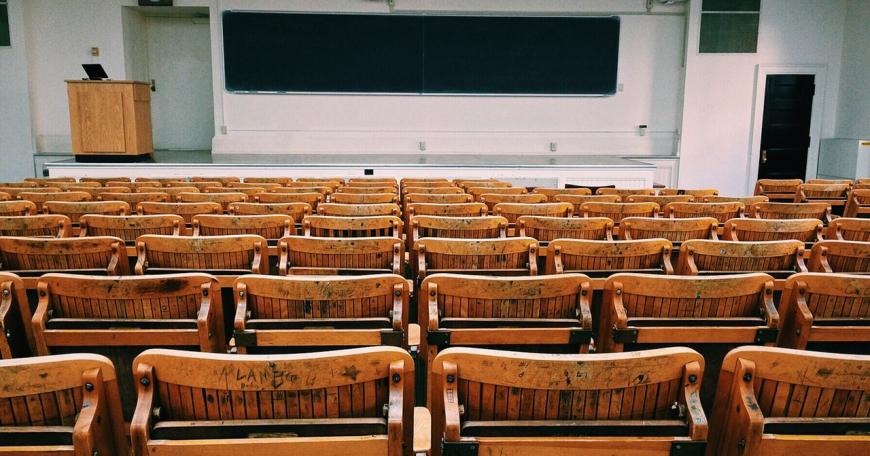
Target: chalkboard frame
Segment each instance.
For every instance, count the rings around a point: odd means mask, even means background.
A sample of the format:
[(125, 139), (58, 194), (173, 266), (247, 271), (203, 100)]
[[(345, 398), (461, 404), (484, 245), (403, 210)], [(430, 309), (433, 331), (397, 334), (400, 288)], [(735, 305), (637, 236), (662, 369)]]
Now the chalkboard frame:
[(615, 67), (614, 72), (615, 76), (611, 91), (604, 93), (478, 93), (456, 92), (428, 92), (424, 91), (402, 92), (311, 91), (275, 90), (240, 90), (230, 88), (226, 76), (226, 61), (225, 46), (222, 46), (222, 67), (224, 80), (223, 89), (226, 93), (242, 95), (301, 95), (324, 96), (403, 96), (442, 97), (497, 97), (552, 98), (598, 98), (615, 96), (619, 82), (619, 65), (622, 28), (621, 16), (611, 14), (607, 15), (583, 14), (539, 13), (530, 14), (495, 12), (438, 12), (437, 14), (416, 12), (352, 12), (264, 10), (228, 9), (221, 13), (221, 34), (223, 39), (225, 35), (223, 28), (223, 19), (227, 14), (240, 13), (311, 15), (390, 16), (424, 17), (429, 16), (443, 17), (494, 17), (551, 18), (608, 19), (616, 20), (617, 26)]

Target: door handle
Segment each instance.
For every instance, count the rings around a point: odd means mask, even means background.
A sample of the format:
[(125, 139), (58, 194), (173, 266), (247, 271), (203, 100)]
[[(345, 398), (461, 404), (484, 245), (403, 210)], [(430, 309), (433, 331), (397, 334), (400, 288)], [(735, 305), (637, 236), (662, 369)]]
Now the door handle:
[(150, 82), (150, 89), (152, 92), (156, 92), (157, 88), (155, 79), (151, 79)]
[(766, 164), (768, 160), (767, 157), (767, 150), (762, 150), (761, 153), (761, 162), (762, 164)]

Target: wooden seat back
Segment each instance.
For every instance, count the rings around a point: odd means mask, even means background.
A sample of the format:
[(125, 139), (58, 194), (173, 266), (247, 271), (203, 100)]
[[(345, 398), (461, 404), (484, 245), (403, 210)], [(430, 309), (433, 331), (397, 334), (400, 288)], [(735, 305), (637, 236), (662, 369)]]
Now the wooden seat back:
[(186, 186), (195, 187), (198, 191), (197, 193), (201, 193), (205, 192), (209, 188), (220, 188), (224, 189), (223, 192), (230, 192), (234, 190), (224, 187), (222, 183), (218, 181), (200, 181), (196, 182), (182, 182), (177, 185), (169, 185), (171, 188), (176, 186), (181, 187)]
[(846, 206), (843, 213), (844, 217), (853, 217), (870, 218), (870, 187), (866, 188), (857, 188), (851, 192)]
[(312, 214), (312, 206), (304, 202), (292, 202), (288, 203), (230, 203), (228, 213), (234, 215), (261, 215), (278, 214), (289, 215), (295, 220), (301, 220), (306, 216)]
[(100, 194), (97, 198), (98, 200), (113, 201), (122, 201), (128, 203), (134, 212), (137, 208), (139, 203), (146, 202), (170, 202), (170, 195), (164, 192), (144, 193), (116, 193), (108, 192)]
[(336, 193), (361, 194), (383, 193), (399, 195), (396, 187), (392, 186), (369, 186), (347, 186), (339, 187)]
[(766, 196), (772, 201), (793, 201), (795, 193), (803, 182), (801, 179), (758, 179), (755, 186), (754, 193), (755, 196)]
[(181, 216), (185, 221), (185, 223), (191, 223), (194, 216), (201, 214), (221, 214), (223, 211), (222, 205), (216, 202), (188, 203), (183, 202), (177, 203), (142, 202), (137, 205), (137, 213), (141, 215), (149, 215), (172, 214)]
[[(427, 194), (414, 193), (410, 194), (404, 194), (403, 201), (402, 211), (407, 226), (410, 222), (410, 208), (412, 204), (469, 204), (473, 202), (473, 196), (464, 193), (456, 194)], [(478, 212), (474, 216), (478, 216), (482, 215)], [(432, 215), (430, 214), (417, 214), (420, 215)]]
[(619, 231), (620, 240), (644, 239), (663, 238), (675, 243), (693, 239), (718, 239), (718, 220), (712, 217), (682, 218), (627, 217), (623, 219)]
[[(622, 454), (673, 454), (672, 449), (691, 448), (702, 453), (707, 433), (707, 423), (698, 395), (705, 360), (695, 351), (682, 347), (653, 350), (633, 354), (577, 355), (536, 354), (462, 347), (448, 349), (438, 354), (433, 362), (430, 382), (433, 441), (442, 440), (443, 445), (432, 445), (436, 456), (454, 454), (471, 444), (482, 454), (605, 454)], [(676, 408), (685, 413), (673, 413)]]
[(399, 207), (396, 203), (376, 204), (367, 204), (363, 205), (351, 204), (324, 203), (317, 206), (317, 214), (321, 215), (345, 217), (387, 216), (400, 216), (400, 211)]
[(535, 238), (540, 243), (547, 242), (557, 239), (579, 239), (612, 240), (613, 222), (608, 218), (603, 217), (583, 218), (576, 218), (522, 215), (518, 218), (516, 224), (516, 232), (518, 236)]
[(736, 218), (727, 221), (724, 225), (723, 239), (734, 241), (765, 241), (794, 239), (807, 243), (822, 241), (823, 236), (823, 223), (818, 219), (787, 219), (779, 220)]
[(620, 203), (598, 202), (586, 202), (580, 205), (579, 215), (583, 217), (607, 217), (614, 221), (616, 225), (620, 224), (623, 218), (630, 217), (657, 217), (659, 212), (659, 205), (656, 203)]
[(510, 187), (488, 186), (474, 186), (465, 188), (466, 193), (470, 194), (474, 197), (476, 201), (480, 201), (480, 196), (484, 194), (499, 194), (516, 195), (528, 193), (525, 187)]
[(420, 327), (425, 329), (426, 338), (422, 352), (430, 362), (440, 350), (453, 346), (496, 347), (527, 351), (586, 352), (591, 339), (592, 319), (591, 310), (592, 286), (589, 277), (577, 274), (531, 277), (490, 277), (453, 274), (436, 274), (426, 277), (421, 286), (418, 320)]
[(393, 216), (347, 217), (323, 216), (318, 215), (305, 217), (302, 222), (304, 236), (323, 237), (339, 237), (343, 238), (358, 237), (395, 237), (401, 239), (403, 232), (403, 223), (400, 218)]
[(177, 195), (181, 193), (198, 193), (200, 192), (198, 188), (194, 186), (165, 187), (137, 187), (137, 193), (154, 193), (161, 192), (170, 195), (170, 201), (177, 201)]
[(759, 195), (755, 196), (740, 197), (722, 196), (705, 196), (695, 200), (710, 203), (733, 202), (741, 202), (745, 205), (748, 216), (755, 216), (751, 211), (754, 210), (754, 206), (755, 204), (769, 201), (768, 196)]
[(256, 275), (242, 276), (235, 281), (235, 305), (234, 337), (239, 353), (255, 353), (279, 347), (312, 348), (348, 347), (380, 345), (407, 346), (410, 283), (400, 275), (387, 274), (351, 277), (335, 277), (295, 276), (280, 277)]
[(621, 188), (604, 187), (596, 189), (595, 195), (613, 195), (620, 196), (623, 200), (627, 197), (633, 195), (656, 195), (657, 191), (653, 188), (643, 188), (633, 189)]
[(125, 182), (129, 183), (133, 180), (129, 177), (118, 176), (116, 177), (81, 177), (78, 182), (96, 182), (103, 186), (108, 186), (107, 184), (110, 182)]
[(61, 192), (61, 189), (56, 187), (0, 187), (0, 191), (9, 195), (12, 200), (23, 199), (19, 197), (20, 194), (25, 193), (54, 193)]
[(71, 271), (99, 275), (129, 275), (129, 265), (124, 242), (119, 238), (107, 236), (82, 238), (71, 237), (67, 238), (37, 238), (1, 236), (0, 241), (0, 265), (4, 271), (11, 271), (20, 275), (37, 276), (47, 272), (60, 271)]
[(33, 351), (32, 329), (30, 323), (32, 316), (24, 282), (14, 273), (0, 272), (0, 330), (0, 360), (29, 356)]
[(446, 178), (421, 178), (416, 177), (412, 178), (401, 178), (399, 182), (402, 187), (411, 186), (418, 184), (435, 187), (436, 186), (455, 186), (453, 182)]
[(533, 193), (517, 194), (485, 193), (478, 196), (478, 200), (486, 205), (489, 212), (495, 215), (495, 205), (502, 203), (510, 203), (531, 204), (544, 203), (548, 200), (546, 195)]
[(398, 204), (399, 198), (397, 194), (393, 193), (343, 193), (339, 192), (331, 196), (331, 201), (335, 203), (346, 204), (380, 204), (391, 203)]
[(774, 278), (769, 275), (756, 273), (712, 277), (658, 276), (642, 274), (615, 274), (605, 282), (600, 325), (599, 350), (603, 352), (633, 351), (654, 345), (677, 345), (714, 343), (735, 344), (776, 343), (781, 320), (773, 301)]
[[(133, 366), (139, 394), (137, 409), (131, 424), (131, 439), (137, 454), (160, 454), (180, 445), (187, 451), (202, 453), (219, 453), (228, 447), (250, 452), (335, 455), (344, 454), (403, 456), (403, 446), (411, 447), (414, 386), (414, 364), (409, 354), (398, 347), (368, 347), (307, 354), (262, 356), (209, 354), (170, 350), (147, 350), (137, 357)], [(177, 401), (175, 397), (194, 397), (194, 401)]]
[(135, 241), (139, 236), (147, 234), (158, 234), (179, 236), (185, 224), (184, 218), (173, 214), (151, 215), (130, 215), (118, 216), (92, 215), (88, 214), (81, 217), (79, 233), (81, 237), (98, 236), (112, 236), (117, 237), (127, 242)]
[(112, 180), (106, 183), (105, 187), (126, 187), (130, 188), (133, 193), (137, 192), (140, 187), (146, 188), (147, 187), (163, 187), (158, 181), (136, 180), (135, 182), (117, 181)]
[(651, 202), (656, 203), (663, 209), (668, 203), (682, 203), (695, 202), (697, 197), (690, 195), (630, 195), (625, 198), (624, 202), (633, 203)]
[(673, 274), (673, 269), (670, 258), (673, 247), (670, 241), (661, 238), (657, 239), (613, 241), (583, 240), (571, 239), (558, 239), (550, 242), (547, 249), (546, 274), (560, 274), (568, 272), (577, 272), (595, 276), (606, 276), (616, 272), (641, 272)]
[(40, 186), (47, 187), (52, 183), (58, 182), (76, 182), (76, 179), (73, 177), (53, 177), (44, 178), (28, 177), (23, 180), (26, 182), (31, 182), (35, 183)]
[(0, 413), (0, 427), (3, 431), (5, 444), (0, 451), (9, 454), (35, 454), (116, 455), (129, 454), (124, 428), (115, 369), (110, 360), (102, 356), (86, 354), (63, 355), (5, 360), (0, 361), (0, 373), (4, 386), (0, 391), (0, 400), (5, 406)]
[(807, 349), (809, 343), (841, 343), (851, 346), (870, 343), (870, 328), (865, 323), (870, 316), (870, 276), (863, 276), (847, 274), (813, 273), (803, 273), (790, 276), (786, 282), (780, 302), (780, 310), (783, 322), (783, 330), (779, 345), (786, 348)]
[(240, 178), (236, 176), (194, 176), (189, 178), (190, 182), (212, 182), (216, 181), (220, 183), (225, 186), (231, 183), (236, 183), (241, 182)]
[(498, 216), (460, 217), (418, 216), (413, 216), (411, 223), (410, 247), (422, 238), (429, 237), (467, 239), (502, 238), (507, 236), (506, 232), (508, 223), (504, 217)]
[(69, 202), (82, 202), (91, 201), (92, 199), (91, 194), (84, 192), (47, 192), (43, 193), (23, 192), (18, 194), (19, 199), (30, 201), (36, 204), (38, 208), (42, 209), (47, 201)]
[(6, 217), (13, 216), (24, 216), (35, 215), (37, 212), (37, 207), (35, 203), (23, 200), (15, 200), (13, 201), (0, 201), (0, 216)]
[(808, 268), (811, 272), (844, 273), (853, 273), (870, 274), (870, 243), (866, 242), (852, 241), (827, 240), (816, 243), (811, 251)]
[(581, 205), (587, 202), (596, 202), (617, 203), (622, 201), (621, 197), (617, 195), (585, 195), (569, 194), (559, 193), (549, 199), (555, 202), (567, 202), (573, 204), (574, 208), (573, 212), (575, 215), (582, 216)]
[(756, 456), (761, 455), (814, 454), (864, 454), (868, 447), (866, 429), (869, 422), (866, 409), (870, 392), (870, 378), (866, 374), (870, 368), (870, 356), (845, 355), (769, 347), (740, 347), (730, 351), (723, 361), (710, 420), (710, 454)]
[(591, 189), (582, 187), (574, 188), (553, 188), (537, 187), (532, 190), (532, 193), (545, 195), (548, 199), (548, 201), (555, 202), (554, 197), (560, 194), (584, 196), (592, 195)]
[(240, 192), (227, 192), (225, 193), (180, 193), (176, 196), (176, 200), (181, 203), (192, 203), (213, 202), (221, 204), (223, 212), (227, 211), (229, 204), (236, 202), (247, 202), (247, 195)]
[(324, 177), (320, 178), (312, 177), (300, 177), (293, 182), (289, 182), (284, 185), (287, 187), (300, 187), (309, 186), (313, 183), (319, 185), (323, 185), (335, 188), (345, 184), (345, 179), (336, 177)]
[(8, 201), (12, 199), (10, 195), (8, 193), (0, 192), (0, 201)]
[(486, 187), (490, 188), (501, 187), (501, 188), (512, 187), (513, 185), (512, 183), (504, 181), (499, 181), (495, 179), (476, 179), (478, 180), (470, 179), (466, 180), (462, 179), (458, 179), (453, 182), (467, 192), (468, 192), (468, 188), (475, 187)]
[(683, 275), (720, 274), (724, 272), (765, 272), (780, 278), (794, 273), (807, 271), (803, 258), (804, 252), (804, 243), (796, 240), (765, 241), (749, 242), (702, 240), (687, 240), (680, 246), (678, 272)]
[(296, 234), (296, 228), (294, 220), (291, 216), (278, 214), (268, 215), (232, 215), (210, 214), (195, 215), (192, 221), (193, 236), (214, 236), (251, 234), (261, 236), (267, 239), (279, 239), (283, 237)]
[(330, 186), (323, 184), (299, 184), (293, 183), (286, 186), (288, 187), (278, 187), (270, 189), (269, 193), (274, 193), (278, 194), (283, 193), (317, 193), (323, 196), (324, 200), (331, 194), (335, 193), (337, 187)]
[(786, 203), (769, 202), (765, 203), (756, 203), (754, 209), (754, 218), (771, 219), (795, 219), (816, 218), (827, 224), (831, 219), (831, 205), (827, 203)]
[(397, 186), (396, 178), (378, 177), (353, 177), (347, 179), (347, 186), (351, 186), (355, 185), (359, 186), (374, 185), (386, 185)]
[(318, 205), (324, 201), (324, 195), (316, 192), (308, 192), (304, 193), (261, 193), (254, 196), (254, 201), (258, 203), (264, 203), (268, 204), (277, 203), (305, 203), (312, 207), (312, 211), (316, 211)]
[(684, 203), (676, 202), (665, 205), (663, 210), (665, 218), (683, 218), (712, 217), (717, 219), (720, 224), (730, 219), (744, 217), (745, 205), (740, 202), (710, 203)]
[(798, 203), (802, 202), (823, 201), (833, 205), (844, 206), (852, 186), (851, 183), (807, 183), (799, 185), (793, 201)]
[(433, 194), (437, 195), (460, 194), (464, 194), (464, 192), (461, 188), (449, 185), (425, 186), (416, 185), (412, 186), (402, 186), (401, 190), (403, 195), (418, 194)]
[(866, 218), (848, 218), (843, 217), (834, 219), (829, 223), (826, 235), (826, 239), (839, 240), (844, 240), (870, 242), (870, 219)]
[(857, 180), (853, 182), (853, 180), (849, 179), (822, 179), (819, 178), (815, 179), (809, 179), (805, 182), (808, 184), (824, 184), (828, 185), (837, 184), (843, 184), (851, 186), (855, 183), (857, 183)]
[(0, 236), (44, 237), (64, 238), (72, 236), (72, 222), (68, 216), (57, 214), (45, 214), (43, 215), (35, 215), (23, 217), (19, 216), (4, 216), (0, 217)]
[(270, 184), (272, 183), (279, 184), (279, 186), (284, 186), (288, 183), (292, 182), (292, 177), (245, 177), (243, 180), (244, 183), (261, 184)]
[(265, 238), (255, 235), (238, 235), (194, 237), (159, 235), (143, 235), (136, 239), (136, 247), (138, 256), (134, 272), (139, 275), (165, 272), (194, 271), (233, 275), (245, 272), (265, 274), (269, 271), (268, 261), (266, 256), (267, 242)]
[(545, 203), (518, 203), (504, 202), (494, 205), (494, 213), (507, 219), (510, 224), (515, 224), (518, 219), (522, 216), (535, 216), (558, 217), (570, 218), (573, 213), (573, 204), (563, 202)]
[(256, 195), (267, 192), (267, 188), (261, 187), (246, 186), (244, 187), (205, 187), (202, 191), (205, 193), (225, 193), (229, 192), (236, 193), (242, 193), (246, 195), (248, 201), (253, 201), (253, 199)]
[(478, 239), (421, 238), (415, 244), (414, 248), (417, 260), (415, 275), (420, 282), (432, 273), (456, 273), (494, 275), (538, 275), (537, 259), (539, 246), (536, 240), (526, 237), (513, 237), (515, 238)]
[(128, 203), (121, 201), (97, 201), (75, 202), (47, 201), (43, 206), (43, 213), (48, 214), (58, 214), (68, 216), (72, 223), (76, 224), (82, 216), (87, 214), (104, 215), (128, 215), (131, 209)]
[(23, 188), (36, 188), (40, 187), (38, 183), (26, 181), (20, 181), (16, 182), (0, 182), (0, 187)]
[(261, 192), (264, 192), (270, 189), (283, 187), (283, 184), (276, 182), (261, 182), (255, 183), (246, 181), (244, 182), (230, 182), (226, 183), (224, 188), (231, 189), (234, 190), (224, 190), (227, 191), (244, 191), (241, 189), (262, 189)]
[[(67, 191), (83, 192), (91, 194), (92, 200), (102, 199), (99, 196), (105, 193), (132, 193), (132, 190), (128, 187), (124, 186), (108, 187), (82, 187), (72, 186), (67, 189)], [(109, 198), (104, 200), (110, 200)]]
[(329, 238), (319, 237), (290, 236), (279, 240), (278, 247), (280, 255), (279, 264), (280, 275), (296, 274), (359, 275), (363, 274), (384, 273), (401, 274), (403, 270), (404, 252), (402, 240), (394, 237)]
[(408, 215), (411, 219), (415, 216), (461, 217), (478, 217), (487, 215), (487, 208), (485, 204), (477, 202), (475, 203), (458, 203), (454, 204), (438, 203), (414, 203), (408, 204), (407, 209)]
[(705, 189), (685, 189), (667, 188), (659, 189), (658, 194), (664, 196), (675, 196), (680, 195), (693, 196), (700, 199), (706, 196), (718, 196), (720, 190), (711, 188)]

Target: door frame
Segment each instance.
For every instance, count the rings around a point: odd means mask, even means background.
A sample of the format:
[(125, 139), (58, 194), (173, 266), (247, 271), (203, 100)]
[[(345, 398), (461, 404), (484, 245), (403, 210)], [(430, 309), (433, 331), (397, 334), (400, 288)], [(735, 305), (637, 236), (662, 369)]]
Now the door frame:
[(747, 194), (752, 194), (758, 176), (762, 127), (767, 76), (779, 74), (808, 75), (813, 75), (816, 88), (812, 104), (810, 130), (810, 143), (807, 153), (807, 166), (804, 179), (816, 178), (817, 172), (822, 121), (822, 116), (824, 108), (827, 70), (827, 64), (805, 64), (797, 65), (775, 64), (757, 64), (755, 70), (755, 80), (751, 134), (748, 155), (747, 174), (745, 186)]

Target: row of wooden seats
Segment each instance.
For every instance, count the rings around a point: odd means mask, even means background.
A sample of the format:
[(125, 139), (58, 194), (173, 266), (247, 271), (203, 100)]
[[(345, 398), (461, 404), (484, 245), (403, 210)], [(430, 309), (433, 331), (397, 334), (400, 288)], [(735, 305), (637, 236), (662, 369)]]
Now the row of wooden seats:
[[(433, 361), (429, 410), (413, 407), (414, 365), (406, 351), (384, 347), (264, 357), (236, 355), (208, 355), (172, 350), (149, 349), (135, 359), (138, 399), (130, 430), (132, 454), (234, 454), (243, 451), (289, 454), (343, 455), (348, 453), (396, 456), (430, 452), (434, 455), (503, 454), (677, 454), (754, 455), (814, 453), (860, 455), (870, 450), (867, 437), (870, 357), (762, 347), (741, 347), (730, 352), (723, 361), (714, 405), (705, 411), (698, 399), (706, 367), (704, 357), (689, 348), (673, 348), (614, 355), (552, 355), (464, 348), (447, 349)], [(0, 370), (8, 382), (0, 396), (7, 405), (0, 413), (1, 429), (17, 442), (16, 451), (116, 455), (126, 455), (129, 447), (121, 425), (117, 375), (111, 361), (100, 356), (75, 354), (0, 362)]]

